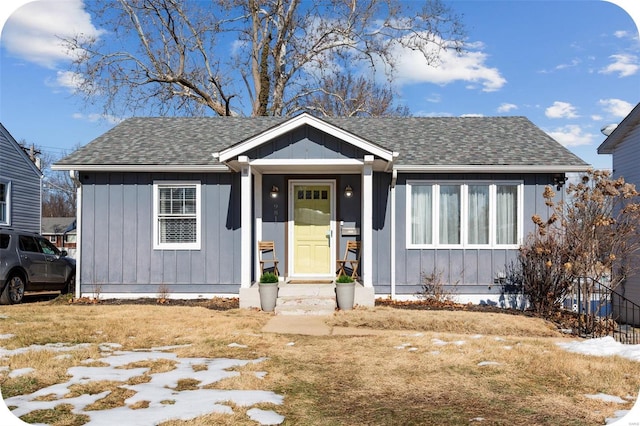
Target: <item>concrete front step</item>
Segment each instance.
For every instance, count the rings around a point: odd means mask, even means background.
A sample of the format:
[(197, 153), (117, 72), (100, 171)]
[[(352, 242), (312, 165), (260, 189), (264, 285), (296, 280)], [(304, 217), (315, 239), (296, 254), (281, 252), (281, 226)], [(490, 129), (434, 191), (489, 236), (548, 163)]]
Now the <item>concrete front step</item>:
[(335, 311), (336, 303), (335, 294), (331, 296), (327, 295), (283, 295), (280, 290), (275, 309), (276, 315), (330, 315)]

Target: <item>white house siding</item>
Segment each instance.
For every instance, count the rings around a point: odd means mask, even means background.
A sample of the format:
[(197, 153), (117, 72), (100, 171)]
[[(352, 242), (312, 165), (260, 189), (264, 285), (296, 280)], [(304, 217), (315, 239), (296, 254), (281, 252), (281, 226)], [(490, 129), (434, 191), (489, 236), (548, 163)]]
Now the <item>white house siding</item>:
[(21, 229), (33, 232), (40, 232), (41, 220), (41, 175), (34, 165), (3, 126), (0, 125), (0, 181), (10, 182), (10, 195), (9, 224), (12, 228)]
[[(85, 294), (132, 293), (157, 294), (161, 286), (166, 287), (170, 293), (216, 294), (237, 293), (240, 278), (240, 213), (239, 192), (231, 187), (239, 188), (238, 176), (228, 173), (198, 174), (154, 173), (81, 173), (83, 197), (82, 224), (81, 292)], [(201, 181), (201, 250), (153, 250), (153, 181), (178, 181)]]

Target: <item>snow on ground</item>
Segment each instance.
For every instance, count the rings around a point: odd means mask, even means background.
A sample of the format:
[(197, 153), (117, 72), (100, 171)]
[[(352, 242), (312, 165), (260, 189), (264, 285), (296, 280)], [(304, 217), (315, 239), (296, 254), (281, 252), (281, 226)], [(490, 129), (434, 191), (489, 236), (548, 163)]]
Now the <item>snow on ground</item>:
[[(85, 365), (71, 367), (68, 371), (71, 378), (68, 382), (50, 386), (27, 395), (19, 395), (0, 402), (0, 423), (7, 426), (24, 425), (17, 417), (35, 410), (52, 408), (63, 403), (70, 404), (74, 407), (73, 412), (90, 416), (89, 426), (121, 424), (155, 424), (171, 419), (189, 419), (211, 413), (232, 413), (232, 409), (227, 403), (232, 402), (239, 406), (249, 407), (261, 403), (279, 405), (283, 404), (283, 396), (268, 391), (256, 390), (249, 391), (204, 389), (206, 385), (241, 374), (230, 368), (263, 362), (265, 358), (246, 360), (222, 358), (180, 358), (169, 350), (183, 346), (170, 346), (132, 351), (119, 351), (120, 344), (105, 343), (99, 346), (103, 356), (96, 360), (86, 360)], [(149, 368), (121, 368), (132, 363), (147, 360), (169, 360), (175, 362), (175, 370), (150, 374), (151, 382), (121, 386), (134, 391), (135, 395), (125, 401), (126, 406), (96, 411), (84, 411), (85, 407), (108, 395), (108, 391), (97, 394), (65, 398), (71, 385), (103, 380), (111, 380), (121, 382), (148, 372)], [(624, 345), (609, 337), (599, 339), (577, 340), (557, 343), (566, 351), (594, 356), (619, 356), (640, 362), (640, 345)], [(9, 350), (0, 347), (0, 362), (13, 354), (44, 350), (68, 353), (86, 347), (90, 344), (71, 345), (56, 343)], [(616, 411), (616, 418), (606, 419), (606, 425), (623, 426), (640, 425), (640, 401), (632, 409)], [(286, 419), (276, 412), (253, 407), (246, 412), (249, 418), (262, 425), (280, 424)], [(627, 403), (632, 397), (625, 399), (600, 393), (584, 396), (612, 403)], [(199, 381), (198, 389), (185, 391), (175, 390), (180, 379), (194, 379)], [(12, 370), (0, 364), (0, 370), (8, 371), (11, 377), (29, 374), (32, 370), (28, 368)], [(438, 339), (431, 339), (431, 346), (464, 345), (465, 341), (461, 340), (449, 342)], [(405, 342), (393, 349), (421, 352), (420, 346), (411, 342)], [(479, 367), (490, 367), (500, 368), (501, 364), (493, 359), (478, 363)], [(128, 407), (143, 401), (148, 401), (147, 408), (132, 409)], [(470, 422), (484, 422), (482, 417), (470, 419)], [(427, 350), (430, 355), (439, 356), (439, 351)], [(256, 377), (263, 378), (267, 372), (256, 372)], [(407, 335), (416, 338), (424, 337), (421, 333)], [(233, 343), (227, 346), (241, 348), (246, 346)], [(36, 400), (44, 395), (53, 400)], [(17, 407), (11, 413), (6, 406)], [(495, 338), (495, 342), (504, 342), (503, 338)], [(479, 339), (484, 336), (476, 335), (472, 339)]]
[[(94, 426), (121, 424), (151, 425), (172, 419), (186, 420), (212, 413), (232, 413), (229, 402), (246, 407), (262, 403), (282, 405), (283, 396), (264, 390), (230, 390), (202, 389), (206, 386), (229, 377), (239, 376), (239, 372), (228, 370), (234, 367), (263, 362), (266, 358), (247, 360), (220, 358), (180, 358), (174, 353), (164, 351), (173, 347), (157, 348), (141, 351), (111, 351), (120, 345), (107, 344), (100, 347), (109, 350), (96, 360), (86, 360), (85, 365), (68, 368), (68, 374), (72, 376), (69, 381), (44, 388), (30, 394), (7, 398), (0, 410), (0, 419), (3, 425), (23, 424), (18, 417), (36, 410), (51, 409), (60, 404), (72, 404), (74, 413), (87, 415), (91, 418), (87, 425)], [(125, 400), (125, 406), (102, 410), (84, 411), (85, 407), (107, 396), (109, 390), (98, 394), (67, 397), (72, 385), (100, 381), (110, 381), (123, 382), (149, 372), (149, 368), (121, 368), (132, 363), (148, 360), (169, 360), (175, 362), (175, 368), (169, 372), (151, 373), (149, 382), (135, 385), (121, 385), (121, 387), (134, 391), (135, 395)], [(249, 414), (250, 418), (262, 425), (283, 423), (284, 417), (275, 412), (253, 408)], [(180, 391), (175, 389), (180, 379), (191, 379), (199, 381), (197, 389)], [(14, 353), (22, 353), (27, 350), (46, 350), (39, 346), (32, 346), (21, 350), (8, 351), (0, 348), (2, 356)], [(30, 373), (29, 369), (15, 369), (9, 374), (13, 377)], [(47, 346), (48, 350), (71, 350), (69, 346), (61, 345)], [(145, 401), (148, 407), (133, 409), (129, 407)], [(18, 407), (9, 413), (7, 406)], [(92, 366), (88, 364), (96, 364), (101, 366)]]

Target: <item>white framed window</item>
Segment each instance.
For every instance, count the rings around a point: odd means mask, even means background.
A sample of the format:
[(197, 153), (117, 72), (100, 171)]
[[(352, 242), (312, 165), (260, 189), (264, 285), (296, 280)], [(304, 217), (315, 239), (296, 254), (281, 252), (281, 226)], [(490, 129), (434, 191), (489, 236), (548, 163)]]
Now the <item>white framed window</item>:
[(407, 230), (407, 248), (517, 248), (522, 240), (523, 203), (522, 199), (523, 183), (516, 181), (485, 182), (481, 181), (465, 182), (449, 182), (445, 183), (426, 181), (407, 181), (407, 188)]
[(0, 180), (0, 225), (11, 225), (10, 220), (11, 215), (10, 212), (10, 195), (11, 185), (9, 181)]
[(153, 187), (154, 206), (153, 210), (154, 230), (154, 249), (193, 250), (199, 250), (201, 246), (201, 182), (190, 182), (154, 182)]

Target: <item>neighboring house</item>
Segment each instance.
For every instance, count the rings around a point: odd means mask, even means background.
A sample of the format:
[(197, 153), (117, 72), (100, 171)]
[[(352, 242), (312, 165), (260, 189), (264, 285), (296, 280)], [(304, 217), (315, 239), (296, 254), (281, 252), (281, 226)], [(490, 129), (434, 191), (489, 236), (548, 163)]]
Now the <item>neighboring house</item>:
[(55, 170), (74, 170), (81, 185), (78, 216), (80, 292), (90, 294), (98, 287), (102, 297), (155, 297), (161, 287), (170, 291), (173, 297), (210, 297), (216, 295), (240, 295), (241, 306), (252, 306), (259, 273), (257, 241), (274, 240), (283, 281), (334, 279), (337, 259), (342, 258), (347, 240), (361, 240), (360, 280), (372, 305), (374, 295), (408, 298), (420, 291), (424, 274), (437, 272), (462, 301), (500, 304), (501, 288), (493, 282), (515, 256), (520, 242), (533, 229), (532, 214), (548, 215), (542, 194), (545, 185), (562, 185), (566, 173), (585, 171), (589, 166), (523, 117), (415, 118), (342, 118), (318, 119), (306, 113), (290, 118), (271, 117), (179, 118), (130, 118), (54, 165)]
[(41, 218), (41, 183), (42, 173), (3, 125), (0, 123), (0, 226), (4, 226), (34, 232), (40, 232)]
[(64, 249), (71, 253), (76, 249), (76, 226), (75, 217), (43, 217), (42, 220), (41, 234), (57, 247), (60, 249)]
[[(625, 181), (636, 185), (637, 189), (640, 189), (640, 102), (609, 135), (605, 140), (598, 148), (597, 152), (600, 154), (612, 154), (613, 178), (623, 177)], [(640, 305), (640, 271), (634, 270), (631, 274), (618, 290), (628, 299), (636, 304)], [(640, 258), (635, 264), (640, 264)]]

